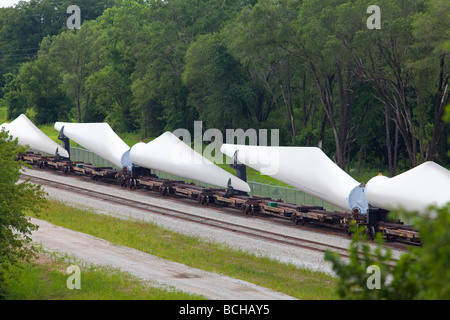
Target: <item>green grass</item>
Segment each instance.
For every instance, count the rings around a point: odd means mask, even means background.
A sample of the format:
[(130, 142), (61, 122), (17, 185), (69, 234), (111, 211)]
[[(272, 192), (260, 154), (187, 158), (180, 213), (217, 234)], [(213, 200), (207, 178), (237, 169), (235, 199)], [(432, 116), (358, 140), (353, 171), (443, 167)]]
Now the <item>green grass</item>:
[[(23, 263), (20, 267), (16, 267), (6, 281), (7, 295), (7, 300), (184, 300), (205, 299), (200, 296), (186, 293), (176, 290), (158, 288), (147, 285), (132, 275), (110, 267), (100, 267), (92, 265), (87, 265), (80, 262), (55, 255), (48, 255), (40, 254), (38, 259), (30, 263)], [(80, 267), (80, 289), (68, 289), (67, 282), (71, 274), (66, 273), (67, 268), (73, 264)]]
[(112, 217), (93, 213), (87, 210), (83, 210), (66, 206), (58, 202), (50, 201), (48, 208), (41, 213), (39, 218), (47, 220), (52, 223), (73, 230), (93, 235), (116, 244), (127, 246), (159, 257), (184, 264), (207, 271), (214, 272), (244, 280), (277, 291), (282, 292), (300, 299), (333, 299), (337, 297), (334, 291), (335, 279), (327, 274), (303, 269), (291, 264), (286, 264), (264, 257), (260, 257), (244, 252), (235, 250), (224, 245), (205, 241), (198, 238), (179, 234), (165, 229), (153, 224), (140, 221), (122, 220)]
[(137, 143), (139, 142), (143, 142), (147, 143), (153, 140), (154, 138), (155, 137), (150, 137), (143, 139), (142, 139), (140, 134), (136, 132), (125, 132), (127, 133), (122, 133), (118, 134), (121, 138), (127, 145), (131, 147)]
[(7, 120), (7, 107), (2, 105), (4, 105), (4, 100), (2, 99), (0, 99), (0, 124), (2, 124), (6, 122)]
[(59, 132), (55, 129), (53, 125), (42, 125), (44, 126), (39, 126), (40, 130), (46, 134), (50, 138), (58, 143), (62, 143), (60, 142), (62, 141), (58, 140)]

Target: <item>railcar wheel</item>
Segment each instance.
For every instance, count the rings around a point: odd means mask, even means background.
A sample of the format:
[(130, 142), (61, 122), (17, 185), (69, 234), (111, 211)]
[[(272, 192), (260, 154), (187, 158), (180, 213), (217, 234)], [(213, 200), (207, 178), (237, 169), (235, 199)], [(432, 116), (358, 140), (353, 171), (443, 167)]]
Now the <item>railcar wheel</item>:
[(119, 185), (124, 188), (126, 187), (126, 180), (125, 179), (121, 179), (120, 181), (119, 179)]
[(291, 218), (293, 224), (298, 225), (298, 217), (297, 217), (294, 215), (292, 215)]

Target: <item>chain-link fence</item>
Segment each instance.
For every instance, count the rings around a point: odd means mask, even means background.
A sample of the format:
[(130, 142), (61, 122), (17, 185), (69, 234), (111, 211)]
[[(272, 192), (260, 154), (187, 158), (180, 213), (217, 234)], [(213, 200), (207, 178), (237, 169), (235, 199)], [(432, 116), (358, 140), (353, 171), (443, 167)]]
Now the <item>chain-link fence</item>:
[(258, 182), (248, 181), (248, 183), (251, 189), (251, 195), (266, 197), (269, 197), (275, 200), (280, 200), (287, 203), (293, 203), (299, 205), (303, 204), (307, 205), (320, 206), (327, 210), (333, 211), (342, 209), (335, 206), (321, 199), (317, 198), (302, 191), (297, 189), (288, 187), (266, 184)]
[[(299, 205), (303, 204), (307, 205), (320, 206), (329, 211), (342, 210), (342, 209), (314, 196), (308, 194), (298, 189), (252, 181), (247, 181), (251, 190), (249, 193), (250, 196), (268, 197), (277, 201), (282, 201), (286, 203), (293, 203)], [(208, 187), (218, 187), (202, 182), (188, 179), (163, 172), (156, 170), (152, 170), (156, 175), (161, 178), (175, 180), (181, 180), (193, 183), (197, 185)]]
[(111, 167), (116, 169), (120, 169), (115, 165), (92, 152), (88, 150), (76, 147), (70, 147), (70, 157), (72, 161), (79, 161), (87, 163), (91, 163), (93, 165), (100, 167)]

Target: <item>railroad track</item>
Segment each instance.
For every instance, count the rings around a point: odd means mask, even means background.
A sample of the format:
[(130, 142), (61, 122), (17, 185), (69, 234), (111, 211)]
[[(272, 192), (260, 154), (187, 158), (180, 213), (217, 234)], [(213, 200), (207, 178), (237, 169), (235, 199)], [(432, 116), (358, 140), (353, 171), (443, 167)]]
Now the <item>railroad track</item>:
[(140, 201), (133, 200), (118, 196), (114, 196), (109, 194), (55, 181), (49, 179), (22, 174), (22, 179), (29, 179), (30, 182), (78, 194), (93, 199), (105, 201), (110, 203), (128, 207), (151, 213), (205, 226), (212, 228), (228, 231), (237, 235), (241, 235), (269, 242), (308, 250), (323, 253), (330, 251), (338, 253), (340, 256), (348, 258), (348, 250), (341, 247), (297, 237), (289, 236), (277, 233), (223, 221), (211, 218), (200, 216), (182, 211), (159, 206)]

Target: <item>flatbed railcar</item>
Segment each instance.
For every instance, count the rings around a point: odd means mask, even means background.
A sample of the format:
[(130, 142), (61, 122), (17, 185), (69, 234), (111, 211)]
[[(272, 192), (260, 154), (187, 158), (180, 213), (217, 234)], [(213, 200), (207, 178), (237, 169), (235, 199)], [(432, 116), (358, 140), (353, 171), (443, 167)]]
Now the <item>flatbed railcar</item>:
[(93, 180), (113, 182), (123, 187), (133, 190), (138, 188), (158, 192), (164, 196), (173, 196), (185, 198), (197, 201), (203, 205), (213, 205), (231, 208), (239, 210), (248, 215), (258, 215), (274, 217), (290, 221), (296, 225), (303, 225), (308, 224), (341, 230), (350, 234), (350, 225), (365, 226), (367, 234), (372, 237), (380, 231), (386, 240), (405, 242), (416, 245), (421, 245), (420, 234), (410, 226), (406, 226), (401, 222), (392, 223), (387, 220), (387, 211), (373, 208), (365, 215), (341, 211), (328, 211), (319, 206), (299, 205), (285, 202), (265, 197), (251, 196), (231, 189), (209, 188), (182, 181), (172, 180), (160, 178), (150, 172), (151, 170), (143, 168), (135, 168), (130, 172), (125, 168), (119, 170), (109, 167), (100, 167), (87, 163), (63, 159), (58, 157), (47, 157), (38, 153), (28, 152), (24, 154), (19, 154), (16, 159), (24, 161), (30, 165), (42, 169), (50, 169), (63, 172), (64, 174), (86, 176)]

